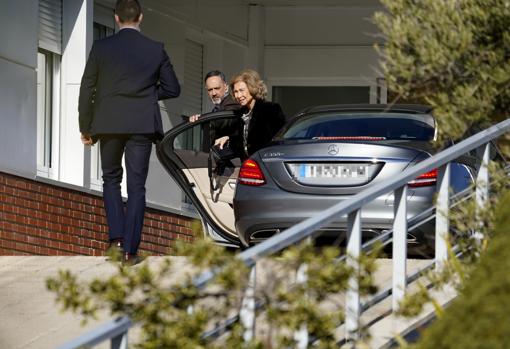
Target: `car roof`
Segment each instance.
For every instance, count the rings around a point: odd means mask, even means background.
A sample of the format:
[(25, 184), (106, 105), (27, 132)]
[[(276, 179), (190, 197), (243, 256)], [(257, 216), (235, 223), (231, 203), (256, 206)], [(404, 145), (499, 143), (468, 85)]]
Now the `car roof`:
[(431, 106), (416, 104), (340, 104), (336, 105), (324, 105), (309, 107), (299, 112), (296, 116), (313, 113), (326, 112), (362, 112), (366, 111), (373, 112), (394, 112), (417, 114), (431, 114), (432, 110)]

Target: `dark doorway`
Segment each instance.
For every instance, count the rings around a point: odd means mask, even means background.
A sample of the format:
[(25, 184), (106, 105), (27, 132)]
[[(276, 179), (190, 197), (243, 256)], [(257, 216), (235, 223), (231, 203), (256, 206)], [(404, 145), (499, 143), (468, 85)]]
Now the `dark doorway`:
[(280, 104), (288, 118), (290, 118), (301, 110), (307, 107), (319, 105), (337, 104), (366, 103), (370, 102), (370, 86), (274, 86), (272, 90), (272, 100)]

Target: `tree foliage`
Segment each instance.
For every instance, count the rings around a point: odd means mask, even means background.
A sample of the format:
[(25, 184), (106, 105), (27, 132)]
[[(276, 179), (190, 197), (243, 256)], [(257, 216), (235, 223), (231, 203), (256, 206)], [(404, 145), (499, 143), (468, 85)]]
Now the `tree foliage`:
[(473, 128), (508, 117), (510, 100), (510, 1), (503, 0), (381, 0), (387, 11), (375, 14), (375, 21), (381, 30), (385, 45), (379, 48), (383, 60), (382, 67), (389, 90), (396, 92), (399, 97), (406, 99), (420, 100), (433, 107), (438, 123), (440, 140), (447, 138), (459, 139)]
[[(382, 68), (390, 91), (394, 91), (397, 98), (388, 102), (399, 103), (398, 99), (420, 101), (433, 107), (438, 125), (438, 145), (447, 139), (460, 139), (490, 124), (506, 119), (509, 115), (510, 93), (510, 0), (381, 0), (387, 10), (376, 14), (374, 18), (384, 37), (384, 45), (378, 48), (382, 58)], [(491, 172), (496, 175), (496, 186), (491, 189), (497, 200), (488, 202), (484, 210), (480, 210), (474, 199), (463, 202), (452, 212), (451, 223), (455, 241), (464, 255), (460, 260), (452, 255), (450, 260), (439, 273), (431, 273), (428, 279), (436, 285), (442, 285), (453, 282), (460, 291), (460, 297), (456, 299), (452, 307), (441, 313), (440, 319), (425, 332), (416, 348), (505, 348), (509, 346), (506, 334), (510, 329), (506, 316), (510, 309), (507, 295), (510, 278), (503, 274), (508, 268), (508, 213), (509, 193), (501, 204), (495, 220), (493, 205), (498, 205), (497, 194), (508, 192), (508, 178), (506, 172)], [(412, 316), (420, 312), (424, 303), (434, 301), (426, 288), (422, 287), (416, 294), (406, 297), (400, 314)], [(510, 154), (507, 141), (500, 140), (499, 145), (506, 154)]]
[[(259, 317), (257, 335), (254, 339), (246, 341), (243, 337), (244, 329), (241, 323), (234, 324), (229, 332), (214, 341), (204, 337), (205, 333), (239, 312), (244, 293), (248, 284), (249, 269), (231, 252), (206, 240), (199, 240), (192, 244), (177, 244), (176, 253), (185, 256), (189, 262), (189, 270), (184, 278), (177, 280), (171, 278), (173, 271), (171, 259), (166, 259), (156, 267), (145, 264), (129, 268), (118, 263), (118, 272), (107, 278), (98, 277), (90, 282), (81, 281), (69, 271), (60, 271), (58, 276), (47, 280), (47, 288), (56, 294), (56, 298), (62, 309), (79, 313), (86, 319), (95, 317), (98, 311), (107, 309), (112, 316), (126, 315), (141, 326), (141, 337), (136, 347), (145, 349), (168, 348), (242, 348), (246, 349), (295, 347), (296, 342), (295, 333), (304, 327), (317, 342), (319, 348), (336, 348), (338, 339), (334, 332), (343, 320), (344, 312), (343, 302), (338, 302), (338, 298), (348, 287), (348, 281), (354, 270), (338, 258), (342, 251), (337, 247), (328, 247), (319, 251), (308, 243), (293, 246), (277, 256), (265, 260), (258, 265), (258, 273), (266, 275), (257, 279), (255, 298), (265, 311)], [(377, 253), (360, 258), (359, 283), (360, 293), (365, 295), (376, 292), (372, 279)], [(214, 270), (215, 276), (205, 289), (198, 289), (193, 281), (206, 270)], [(306, 278), (301, 282), (296, 282), (296, 272), (304, 267)]]
[(423, 333), (422, 340), (412, 348), (418, 349), (441, 348), (447, 349), (462, 348), (466, 349), (483, 348), (501, 349), (510, 347), (510, 318), (508, 314), (510, 310), (510, 278), (507, 273), (510, 268), (510, 236), (509, 232), (510, 220), (508, 213), (508, 207), (510, 207), (510, 192), (507, 192), (499, 204), (496, 213), (494, 236), (480, 260), (470, 274), (460, 292), (459, 296), (439, 320)]

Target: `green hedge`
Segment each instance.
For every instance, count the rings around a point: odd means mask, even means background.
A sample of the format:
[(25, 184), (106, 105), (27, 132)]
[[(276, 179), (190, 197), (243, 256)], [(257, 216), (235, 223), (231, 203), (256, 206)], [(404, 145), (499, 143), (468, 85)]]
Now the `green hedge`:
[(438, 320), (429, 328), (423, 332), (421, 341), (412, 347), (416, 349), (456, 348), (468, 349), (475, 348), (506, 349), (510, 348), (510, 206), (510, 192), (506, 192), (496, 210), (496, 220), (494, 237), (485, 253), (469, 278), (459, 296), (447, 310), (442, 318)]

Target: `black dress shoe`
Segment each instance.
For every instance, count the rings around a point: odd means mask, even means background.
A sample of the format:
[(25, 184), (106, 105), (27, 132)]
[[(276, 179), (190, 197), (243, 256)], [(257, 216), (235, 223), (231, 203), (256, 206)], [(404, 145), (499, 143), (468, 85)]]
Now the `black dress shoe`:
[(121, 239), (115, 239), (110, 241), (108, 246), (105, 252), (107, 256), (108, 255), (110, 256), (113, 255), (117, 255), (122, 256), (123, 252), (123, 240)]
[(142, 262), (143, 262), (144, 258), (145, 257), (140, 256), (137, 254), (133, 254), (125, 253), (124, 257), (122, 260), (122, 264), (125, 266), (133, 266)]

